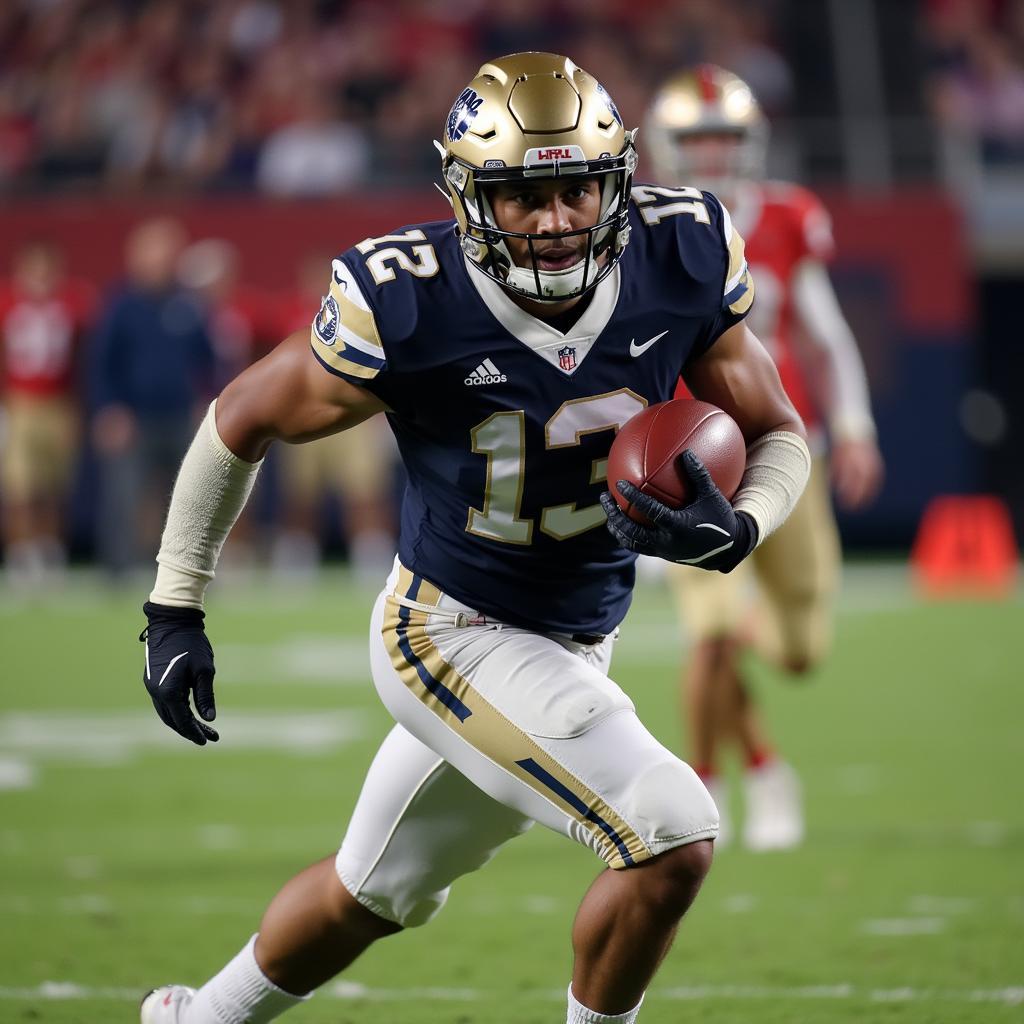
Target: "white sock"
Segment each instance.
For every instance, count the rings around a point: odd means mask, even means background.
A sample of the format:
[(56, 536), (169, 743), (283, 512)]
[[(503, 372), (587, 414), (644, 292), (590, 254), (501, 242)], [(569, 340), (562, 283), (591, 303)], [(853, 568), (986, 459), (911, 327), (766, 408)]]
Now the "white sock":
[(199, 989), (188, 1008), (183, 1024), (265, 1024), (309, 997), (290, 995), (266, 977), (255, 960), (254, 947), (256, 939), (255, 934), (240, 953), (217, 974)]
[(570, 984), (568, 991), (568, 1003), (567, 1024), (604, 1024), (604, 1022), (613, 1022), (613, 1024), (635, 1024), (643, 1001), (643, 996), (636, 1007), (622, 1014), (614, 1015), (605, 1015), (589, 1009), (577, 1001), (574, 995)]

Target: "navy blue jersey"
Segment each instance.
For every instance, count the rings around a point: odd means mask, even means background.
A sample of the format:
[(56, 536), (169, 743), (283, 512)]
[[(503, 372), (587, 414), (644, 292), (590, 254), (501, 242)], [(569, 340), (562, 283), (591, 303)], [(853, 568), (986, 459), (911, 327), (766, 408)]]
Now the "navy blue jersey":
[(331, 286), (311, 333), (313, 352), (326, 369), (372, 391), (384, 401), (409, 479), (402, 510), (399, 556), (403, 564), (457, 599), (499, 620), (543, 631), (608, 633), (628, 611), (636, 557), (615, 544), (597, 498), (605, 486), (606, 456), (617, 429), (646, 405), (670, 399), (686, 362), (700, 356), (722, 332), (745, 316), (753, 295), (740, 239), (716, 198), (693, 190), (634, 187), (630, 241), (617, 269), (600, 283), (580, 320), (565, 334), (518, 308), (503, 288), (465, 260), (452, 221), (419, 225), (361, 243), (333, 262)]

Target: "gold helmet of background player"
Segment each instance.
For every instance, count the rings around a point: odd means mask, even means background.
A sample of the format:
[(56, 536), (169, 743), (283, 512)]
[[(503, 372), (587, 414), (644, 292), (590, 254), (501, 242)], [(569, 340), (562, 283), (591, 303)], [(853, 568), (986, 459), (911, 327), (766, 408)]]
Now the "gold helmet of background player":
[[(705, 184), (719, 187), (732, 181), (763, 177), (768, 139), (768, 124), (750, 87), (736, 75), (715, 65), (701, 64), (692, 69), (675, 74), (662, 85), (651, 102), (644, 125), (644, 132), (657, 179), (667, 184)], [(709, 176), (701, 165), (692, 142), (710, 137), (735, 137), (736, 144), (715, 181), (703, 181)]]
[[(442, 175), (453, 206), (464, 253), (480, 269), (506, 287), (535, 299), (557, 301), (583, 294), (610, 273), (628, 241), (628, 210), (630, 183), (637, 161), (632, 132), (625, 130), (615, 104), (599, 82), (564, 56), (538, 52), (509, 55), (483, 65), (452, 106), (439, 149), (442, 154)], [(601, 186), (601, 210), (596, 226), (557, 235), (539, 235), (499, 229), (487, 193), (487, 185), (571, 176), (599, 179)], [(585, 257), (572, 267), (554, 273), (539, 269), (532, 242), (586, 234)], [(504, 239), (510, 237), (527, 239), (532, 267), (516, 267)]]

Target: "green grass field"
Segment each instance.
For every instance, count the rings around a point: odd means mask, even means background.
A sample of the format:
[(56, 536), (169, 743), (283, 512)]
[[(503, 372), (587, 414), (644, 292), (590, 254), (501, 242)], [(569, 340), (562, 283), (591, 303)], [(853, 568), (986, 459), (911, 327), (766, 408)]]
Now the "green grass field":
[[(389, 723), (367, 679), (364, 633), (372, 596), (332, 573), (313, 591), (296, 593), (256, 580), (211, 595), (209, 625), (218, 659), (219, 746), (197, 749), (174, 737), (154, 717), (140, 681), (141, 594), (110, 595), (76, 579), (63, 595), (29, 603), (0, 592), (0, 1022), (136, 1022), (139, 995), (168, 980), (199, 984), (242, 946), (274, 890), (296, 870), (336, 849), (368, 761)], [(804, 777), (810, 838), (797, 852), (759, 856), (724, 849), (648, 996), (643, 1024), (774, 1022), (998, 1022), (1024, 1020), (1024, 601), (920, 604), (898, 571), (859, 567), (847, 574), (834, 656), (811, 684), (794, 687), (756, 668), (756, 680), (782, 748)], [(558, 1024), (571, 961), (567, 933), (577, 900), (599, 867), (592, 855), (537, 827), (457, 888), (436, 922), (378, 945), (339, 981), (284, 1019), (298, 1024)], [(624, 630), (613, 671), (661, 740), (682, 749), (674, 692), (680, 649), (665, 594), (654, 586), (640, 593)]]

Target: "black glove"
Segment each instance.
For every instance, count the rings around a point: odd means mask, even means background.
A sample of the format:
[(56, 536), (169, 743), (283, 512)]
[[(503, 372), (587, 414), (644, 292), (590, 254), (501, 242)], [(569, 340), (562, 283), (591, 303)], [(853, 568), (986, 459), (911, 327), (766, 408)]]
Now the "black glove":
[(194, 692), (196, 709), (205, 721), (212, 721), (216, 715), (213, 690), (214, 666), (213, 652), (203, 626), (205, 613), (197, 609), (172, 607), (145, 602), (143, 608), (149, 623), (138, 638), (147, 645), (143, 680), (159, 717), (167, 726), (198, 745), (220, 739), (216, 731), (193, 716), (189, 701), (190, 692)]
[(705, 465), (687, 448), (680, 457), (684, 470), (695, 488), (696, 500), (682, 509), (676, 510), (649, 496), (627, 481), (618, 481), (619, 492), (652, 522), (650, 527), (635, 522), (621, 510), (609, 492), (604, 492), (600, 499), (607, 516), (607, 528), (622, 546), (634, 552), (657, 556), (673, 562), (728, 573), (751, 552), (757, 543), (758, 533), (754, 520), (744, 512), (737, 513), (715, 484)]

